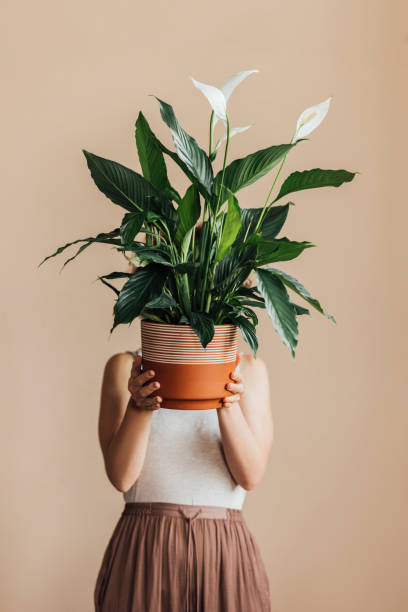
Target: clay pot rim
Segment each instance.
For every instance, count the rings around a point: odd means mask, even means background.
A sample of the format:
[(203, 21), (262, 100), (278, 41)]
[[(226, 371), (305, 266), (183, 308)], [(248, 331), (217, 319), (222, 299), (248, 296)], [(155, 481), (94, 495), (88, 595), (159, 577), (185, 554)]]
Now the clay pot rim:
[[(153, 321), (149, 319), (142, 317), (141, 319), (141, 323), (146, 323), (154, 325), (159, 325), (163, 326), (164, 325), (170, 327), (180, 327), (193, 329), (191, 325), (189, 324), (174, 324), (165, 322)], [(237, 325), (232, 323), (225, 323), (223, 324), (214, 324), (215, 329), (216, 328), (231, 327), (237, 327)]]

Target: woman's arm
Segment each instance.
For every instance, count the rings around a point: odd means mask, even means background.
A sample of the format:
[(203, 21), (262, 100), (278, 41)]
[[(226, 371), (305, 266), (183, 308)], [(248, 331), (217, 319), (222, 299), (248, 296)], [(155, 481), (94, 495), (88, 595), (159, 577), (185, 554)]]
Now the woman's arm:
[[(152, 412), (159, 404), (161, 397), (149, 398), (148, 395), (155, 390), (154, 382), (148, 371), (140, 375), (140, 365), (141, 357), (137, 356), (135, 360), (127, 353), (120, 353), (110, 357), (105, 366), (102, 383), (98, 429), (99, 439), (104, 459), (107, 476), (115, 488), (122, 492), (129, 490), (140, 474), (144, 461), (149, 437)], [(144, 409), (136, 409), (132, 405), (131, 398), (137, 396), (139, 407)], [(131, 380), (133, 393), (129, 396)], [(143, 386), (148, 380), (152, 382)]]
[(268, 373), (265, 363), (259, 358), (255, 359), (252, 355), (243, 355), (240, 361), (241, 375), (231, 376), (233, 380), (231, 390), (236, 393), (226, 400), (223, 407), (217, 409), (220, 429), (225, 456), (231, 472), (237, 483), (247, 490), (253, 489), (261, 480), (265, 471), (273, 439), (273, 424), (270, 406)]

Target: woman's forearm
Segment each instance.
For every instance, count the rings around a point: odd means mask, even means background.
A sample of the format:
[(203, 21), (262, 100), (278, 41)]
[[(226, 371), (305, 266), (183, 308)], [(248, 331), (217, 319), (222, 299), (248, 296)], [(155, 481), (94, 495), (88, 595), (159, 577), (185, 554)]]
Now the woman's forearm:
[(119, 490), (123, 492), (129, 490), (139, 476), (143, 466), (148, 442), (153, 411), (149, 410), (137, 410), (131, 407), (128, 403), (124, 417), (107, 450), (105, 464), (107, 474), (112, 484)]
[(249, 427), (245, 419), (239, 404), (237, 403), (227, 407), (217, 408), (219, 424), (224, 452), (230, 470), (237, 483), (247, 490), (254, 488), (262, 477), (265, 468), (262, 454), (260, 451), (257, 441)]

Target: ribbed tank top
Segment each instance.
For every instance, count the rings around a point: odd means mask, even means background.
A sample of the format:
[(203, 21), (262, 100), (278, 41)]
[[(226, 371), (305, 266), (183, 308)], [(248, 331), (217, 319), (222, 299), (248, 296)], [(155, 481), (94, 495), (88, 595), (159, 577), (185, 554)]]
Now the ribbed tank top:
[[(123, 494), (125, 502), (162, 502), (197, 505), (210, 505), (242, 509), (247, 491), (234, 481), (224, 457), (217, 412), (215, 409), (200, 410), (183, 410), (167, 409), (161, 406), (158, 410), (153, 410), (149, 438), (143, 467), (139, 477), (130, 489)], [(136, 351), (127, 351), (135, 356), (142, 353), (140, 348)]]

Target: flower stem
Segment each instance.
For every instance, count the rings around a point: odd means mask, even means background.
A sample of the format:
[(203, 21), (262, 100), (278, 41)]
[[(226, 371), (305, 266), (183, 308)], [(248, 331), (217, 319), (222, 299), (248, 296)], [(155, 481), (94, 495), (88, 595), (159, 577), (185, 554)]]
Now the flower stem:
[(264, 206), (253, 233), (256, 233), (261, 225), (262, 221), (263, 218), (265, 214), (270, 207), (268, 204), (269, 199), (274, 188), (277, 180), (282, 169), (286, 159), (287, 153), (286, 153), (284, 157), (277, 173), (273, 182), (271, 189), (270, 189), (265, 202)]
[(213, 129), (214, 115), (214, 111), (212, 111), (210, 121), (209, 141), (209, 155), (210, 157), (212, 153), (213, 141)]

